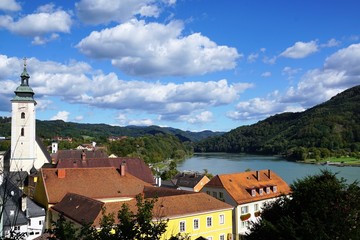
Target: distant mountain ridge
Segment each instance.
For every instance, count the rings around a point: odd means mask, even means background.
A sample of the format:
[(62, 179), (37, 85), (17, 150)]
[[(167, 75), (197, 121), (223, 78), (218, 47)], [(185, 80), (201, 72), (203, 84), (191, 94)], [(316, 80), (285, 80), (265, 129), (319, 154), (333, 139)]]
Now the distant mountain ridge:
[(351, 88), (340, 93), (323, 103), (313, 107), (303, 112), (293, 113), (284, 113), (275, 115), (252, 125), (238, 127), (225, 134), (208, 138), (195, 144), (195, 151), (202, 152), (241, 152), (252, 153), (275, 154), (284, 153), (296, 147), (315, 148), (323, 148), (331, 150), (335, 150), (344, 149), (348, 151), (360, 151), (360, 85)]
[[(83, 136), (98, 137), (122, 136), (139, 137), (147, 134), (154, 135), (159, 133), (176, 135), (182, 142), (189, 141), (196, 142), (209, 137), (223, 134), (225, 132), (215, 132), (208, 130), (206, 130), (199, 132), (184, 131), (179, 129), (169, 127), (149, 126), (126, 126), (122, 127), (118, 126), (113, 126), (105, 124), (93, 124), (81, 123), (67, 122), (60, 120), (52, 120), (46, 121), (36, 120), (36, 126), (37, 136), (47, 139), (51, 139), (56, 136), (80, 138)], [(11, 133), (11, 118), (0, 118), (0, 136), (10, 137)]]

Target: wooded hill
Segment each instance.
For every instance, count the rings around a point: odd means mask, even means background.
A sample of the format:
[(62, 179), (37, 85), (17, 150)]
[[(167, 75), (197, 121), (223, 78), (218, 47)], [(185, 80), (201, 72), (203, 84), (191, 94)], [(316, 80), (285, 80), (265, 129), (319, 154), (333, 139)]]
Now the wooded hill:
[[(349, 89), (335, 96), (326, 102), (311, 108), (303, 112), (293, 113), (284, 113), (275, 115), (252, 125), (239, 127), (223, 135), (209, 138), (195, 144), (195, 152), (230, 152), (237, 153), (241, 152), (250, 153), (275, 154), (284, 154), (290, 157), (298, 151), (299, 147), (308, 148), (312, 148), (317, 151), (320, 155), (329, 154), (328, 151), (333, 151), (360, 152), (360, 85)], [(292, 156), (298, 159), (299, 156)]]
[[(104, 124), (88, 124), (69, 122), (65, 122), (61, 120), (41, 121), (37, 119), (36, 124), (37, 137), (38, 136), (44, 139), (52, 139), (56, 136), (78, 138), (76, 139), (81, 139), (86, 136), (97, 139), (101, 138), (104, 140), (111, 136), (118, 136), (138, 137), (146, 135), (167, 134), (174, 135), (180, 139), (183, 142), (187, 141), (196, 142), (211, 136), (221, 135), (224, 132), (214, 132), (209, 130), (198, 132), (185, 131), (178, 129), (168, 127), (150, 126), (141, 127), (137, 126), (127, 126), (123, 127)], [(0, 136), (6, 137), (10, 137), (11, 133), (11, 118), (0, 117)]]

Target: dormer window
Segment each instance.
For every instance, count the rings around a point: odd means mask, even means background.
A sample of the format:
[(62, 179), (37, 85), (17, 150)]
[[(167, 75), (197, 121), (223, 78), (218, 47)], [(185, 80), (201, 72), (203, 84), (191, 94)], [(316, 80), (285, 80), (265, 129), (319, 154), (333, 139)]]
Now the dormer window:
[(25, 119), (25, 113), (23, 111), (21, 114), (21, 119)]
[(259, 188), (259, 194), (262, 195), (263, 195), (263, 188)]
[(277, 186), (273, 186), (273, 192), (276, 193), (277, 191)]
[(266, 187), (266, 194), (270, 194), (270, 187)]
[(251, 192), (252, 197), (255, 197), (256, 195), (256, 190), (254, 189), (252, 189)]

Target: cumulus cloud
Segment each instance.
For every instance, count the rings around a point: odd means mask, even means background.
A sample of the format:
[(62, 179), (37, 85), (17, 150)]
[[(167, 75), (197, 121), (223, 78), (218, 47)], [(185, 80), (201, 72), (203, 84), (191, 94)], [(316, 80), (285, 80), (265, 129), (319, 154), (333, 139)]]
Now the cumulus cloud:
[(0, 10), (11, 11), (17, 11), (21, 10), (21, 7), (19, 3), (18, 3), (14, 0), (1, 0), (0, 3)]
[(191, 115), (182, 116), (179, 118), (183, 121), (185, 121), (191, 124), (199, 124), (206, 123), (212, 121), (213, 115), (213, 113), (209, 111), (204, 111), (197, 114)]
[[(52, 4), (48, 4), (39, 7), (36, 12), (37, 13), (30, 14), (18, 19), (14, 19), (13, 17), (6, 15), (0, 16), (0, 27), (4, 28), (15, 34), (27, 36), (35, 37), (33, 42), (38, 44), (41, 43), (39, 40), (41, 36), (46, 34), (59, 33), (69, 33), (72, 24), (72, 20), (70, 14), (60, 9), (55, 9), (55, 6)], [(55, 35), (51, 35), (46, 40), (53, 40)]]
[[(111, 109), (116, 109), (120, 111), (133, 111), (154, 114), (163, 120), (182, 120), (195, 123), (207, 121), (211, 119), (211, 113), (207, 112), (209, 108), (227, 105), (232, 103), (238, 99), (240, 94), (254, 85), (247, 83), (230, 83), (225, 79), (214, 81), (204, 81), (206, 82), (195, 81), (179, 83), (169, 83), (142, 81), (127, 81), (119, 79), (115, 73), (104, 74), (100, 71), (93, 70), (88, 64), (81, 62), (73, 61), (63, 64), (50, 61), (40, 61), (31, 57), (28, 61), (28, 72), (30, 75), (30, 85), (35, 92), (37, 101), (42, 101), (41, 109), (51, 109), (52, 102), (46, 101), (51, 97), (59, 97), (64, 101), (70, 103), (81, 104), (92, 107)], [(14, 58), (9, 58), (0, 55), (0, 72), (3, 76), (0, 80), (2, 84), (1, 93), (6, 92), (7, 104), (13, 95), (14, 90), (19, 85), (22, 59)]]
[(68, 118), (70, 114), (70, 113), (66, 111), (59, 111), (55, 116), (51, 117), (50, 121), (51, 120), (62, 120), (66, 122), (67, 120), (68, 122)]
[(251, 54), (247, 57), (247, 61), (250, 63), (254, 63), (257, 59), (259, 56), (259, 54), (257, 53), (253, 53)]
[[(161, 1), (149, 0), (121, 0), (123, 1), (115, 0), (82, 0), (75, 4), (78, 17), (84, 22), (88, 24), (100, 24), (112, 22), (112, 21), (120, 23), (131, 19), (138, 14), (141, 17), (158, 17), (161, 11)], [(167, 5), (173, 5), (177, 1), (169, 1), (164, 3)]]
[(307, 72), (303, 75), (296, 87), (289, 88), (283, 99), (283, 101), (289, 102), (298, 101), (305, 107), (309, 107), (327, 100), (338, 93), (350, 87), (360, 84), (360, 44), (354, 44), (340, 50), (328, 57), (325, 61), (323, 69), (314, 69)]
[[(302, 111), (328, 100), (332, 97), (341, 92), (360, 83), (360, 44), (354, 44), (342, 49), (341, 49), (327, 58), (324, 63), (324, 67), (320, 69), (313, 69), (306, 72), (300, 79), (296, 86), (289, 87), (285, 93), (281, 94), (277, 91), (264, 98), (256, 98), (245, 101), (239, 102), (234, 110), (227, 113), (227, 117), (236, 120), (257, 120), (266, 118), (277, 113)], [(294, 69), (286, 66), (283, 70), (283, 74), (293, 74), (297, 73), (302, 69)]]
[(182, 36), (182, 32), (184, 27), (182, 21), (172, 21), (165, 25), (157, 23), (150, 23), (146, 24), (145, 21), (133, 20), (115, 27), (93, 32), (87, 37), (83, 39), (77, 44), (77, 48), (84, 54), (92, 58), (105, 59), (111, 59), (112, 64), (128, 74), (148, 77), (161, 76), (172, 76), (199, 75), (217, 71), (226, 70), (235, 68), (237, 59), (241, 56), (235, 48), (218, 45), (199, 33), (194, 33), (188, 36)]
[(316, 41), (312, 41), (308, 42), (297, 42), (292, 46), (288, 48), (283, 52), (279, 55), (281, 56), (289, 58), (299, 59), (300, 58), (304, 58), (318, 51), (318, 46)]

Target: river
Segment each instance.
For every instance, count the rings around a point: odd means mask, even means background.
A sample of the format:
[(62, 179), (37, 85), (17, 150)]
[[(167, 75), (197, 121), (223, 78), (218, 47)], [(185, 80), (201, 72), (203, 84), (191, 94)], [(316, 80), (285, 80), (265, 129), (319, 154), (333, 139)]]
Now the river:
[(294, 180), (300, 179), (306, 176), (316, 174), (321, 172), (321, 169), (327, 169), (334, 173), (337, 173), (337, 177), (342, 177), (346, 179), (348, 184), (360, 179), (360, 167), (350, 167), (346, 166), (342, 167), (324, 165), (306, 164), (287, 161), (279, 157), (273, 156), (252, 155), (244, 154), (214, 153), (196, 153), (190, 158), (178, 163), (177, 167), (179, 171), (189, 170), (203, 172), (206, 168), (212, 175), (240, 172), (242, 172), (248, 169), (255, 170), (269, 169), (275, 172), (289, 184), (293, 183)]

